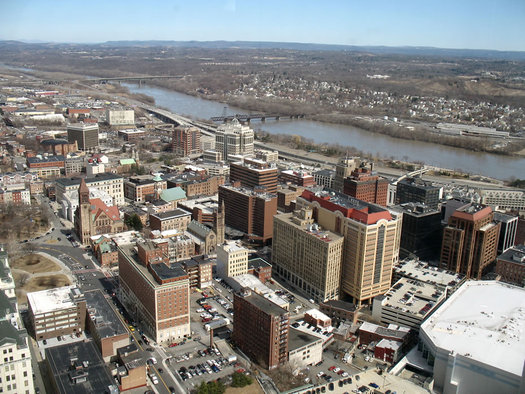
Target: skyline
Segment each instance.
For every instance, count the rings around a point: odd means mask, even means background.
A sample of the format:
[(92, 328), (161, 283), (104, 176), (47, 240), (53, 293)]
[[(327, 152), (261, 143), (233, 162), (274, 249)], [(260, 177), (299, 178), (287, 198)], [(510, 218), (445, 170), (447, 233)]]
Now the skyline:
[(163, 0), (145, 4), (136, 0), (105, 2), (94, 0), (87, 9), (84, 3), (77, 0), (62, 2), (44, 0), (15, 2), (4, 4), (4, 15), (8, 15), (0, 27), (0, 40), (14, 40), (36, 42), (96, 43), (108, 41), (143, 41), (152, 40), (169, 41), (264, 41), (366, 46), (401, 46), (461, 49), (481, 49), (507, 51), (525, 51), (525, 2), (514, 0), (495, 2), (486, 0), (455, 2), (448, 0), (437, 2), (402, 1), (398, 2), (377, 1), (364, 3), (353, 1), (334, 1), (324, 4), (313, 1), (296, 1), (281, 2), (270, 0), (263, 3), (229, 0), (218, 2), (201, 1), (189, 2)]

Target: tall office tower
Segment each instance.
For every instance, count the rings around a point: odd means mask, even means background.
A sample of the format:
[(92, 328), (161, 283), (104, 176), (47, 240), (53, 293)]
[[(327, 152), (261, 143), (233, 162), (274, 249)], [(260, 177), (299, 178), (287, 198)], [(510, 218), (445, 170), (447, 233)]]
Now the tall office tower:
[(172, 151), (177, 154), (183, 156), (187, 156), (191, 154), (197, 154), (202, 152), (201, 144), (200, 140), (201, 134), (199, 129), (195, 127), (187, 127), (179, 126), (174, 129), (172, 136)]
[(439, 203), (442, 196), (442, 187), (433, 186), (431, 182), (422, 180), (421, 178), (407, 178), (397, 182), (397, 204), (402, 204), (412, 202), (422, 203), (433, 209), (438, 209)]
[(353, 303), (360, 304), (365, 301), (370, 302), (374, 297), (385, 293), (390, 287), (392, 268), (398, 260), (401, 232), (401, 225), (402, 215), (372, 204), (361, 201), (341, 193), (324, 191), (314, 188), (306, 190), (297, 200), (297, 208), (311, 207), (314, 219), (322, 228), (344, 236), (344, 242), (341, 283), (343, 292), (353, 298)]
[(344, 238), (330, 231), (320, 230), (318, 225), (313, 221), (313, 211), (309, 208), (304, 208), (293, 213), (281, 214), (274, 216), (274, 229), (272, 245), (272, 256), (273, 272), (317, 302), (339, 298), (342, 255)]
[(388, 189), (389, 181), (385, 178), (381, 177), (371, 169), (364, 167), (360, 167), (355, 169), (351, 172), (350, 176), (344, 179), (343, 193), (363, 201), (377, 204), (383, 206), (387, 206)]
[(234, 313), (235, 317), (232, 338), (234, 343), (255, 362), (270, 370), (285, 363), (288, 358), (289, 312), (279, 306), (263, 296), (249, 290), (242, 290), (234, 295)]
[(216, 133), (216, 137), (215, 150), (222, 153), (223, 160), (227, 161), (233, 155), (254, 155), (254, 132), (249, 126), (241, 124), (237, 119), (233, 119), (232, 122), (223, 124), (218, 127)]
[(439, 259), (441, 243), (441, 213), (438, 209), (433, 209), (421, 203), (407, 203), (391, 207), (391, 209), (399, 212), (403, 214), (401, 231), (400, 258), (405, 258), (411, 256), (416, 256), (425, 261), (436, 261)]
[(175, 340), (191, 334), (190, 323), (190, 285), (189, 276), (179, 263), (166, 263), (166, 253), (161, 250), (152, 251), (156, 256), (150, 255), (143, 259), (134, 251), (135, 244), (127, 244), (118, 247), (119, 258), (119, 274), (121, 294), (121, 300), (128, 311), (136, 321), (140, 321), (146, 333), (157, 342), (166, 342)]
[(226, 185), (219, 186), (219, 204), (224, 203), (225, 211), (225, 224), (247, 234), (249, 238), (259, 242), (266, 243), (272, 238), (273, 232), (273, 217), (277, 212), (277, 195), (255, 191), (250, 189)]
[(336, 166), (335, 176), (333, 182), (333, 189), (339, 192), (343, 192), (344, 184), (344, 179), (348, 177), (355, 168), (359, 165), (360, 159), (357, 157), (350, 157), (346, 156), (340, 159)]
[(68, 142), (71, 143), (77, 142), (78, 149), (82, 151), (95, 151), (99, 144), (99, 129), (98, 124), (89, 124), (79, 123), (77, 124), (69, 124), (67, 127)]
[(248, 270), (248, 250), (241, 245), (234, 241), (229, 242), (218, 245), (216, 250), (217, 254), (217, 272), (220, 277), (224, 278), (247, 274)]
[(481, 279), (484, 268), (494, 261), (497, 255), (498, 240), (500, 228), (500, 223), (494, 222), (494, 215), (492, 208), (478, 204), (469, 204), (457, 210), (451, 215), (445, 228), (443, 234), (440, 263), (442, 267), (451, 271), (463, 274), (468, 278), (472, 278)]
[(236, 181), (240, 182), (241, 186), (249, 188), (260, 188), (270, 193), (276, 193), (278, 180), (278, 171), (275, 166), (271, 166), (265, 162), (253, 160), (243, 162), (245, 163), (240, 162), (230, 163), (230, 180), (232, 183)]
[(498, 254), (502, 253), (506, 250), (516, 245), (516, 236), (518, 225), (519, 216), (513, 216), (495, 211), (494, 216), (494, 220), (499, 223), (501, 223), (500, 233), (498, 245)]

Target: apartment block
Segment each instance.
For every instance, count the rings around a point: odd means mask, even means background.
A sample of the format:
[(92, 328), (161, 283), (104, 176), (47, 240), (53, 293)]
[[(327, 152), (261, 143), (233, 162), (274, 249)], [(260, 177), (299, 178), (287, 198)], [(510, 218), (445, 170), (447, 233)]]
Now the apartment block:
[(202, 152), (201, 145), (201, 134), (199, 129), (195, 127), (188, 127), (178, 126), (173, 130), (172, 137), (172, 150), (175, 154), (183, 156), (187, 156), (191, 154), (197, 154)]
[(338, 299), (340, 294), (340, 286), (344, 237), (329, 231), (320, 230), (318, 224), (314, 222), (312, 208), (303, 208), (293, 213), (274, 215), (274, 230), (272, 248), (272, 260), (274, 273), (293, 286), (317, 302), (322, 302), (329, 299)]

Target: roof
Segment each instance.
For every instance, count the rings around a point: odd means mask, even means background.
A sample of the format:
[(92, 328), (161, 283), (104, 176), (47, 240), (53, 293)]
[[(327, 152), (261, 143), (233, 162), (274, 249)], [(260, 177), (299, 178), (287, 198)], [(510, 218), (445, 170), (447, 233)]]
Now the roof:
[(393, 268), (395, 273), (401, 276), (419, 280), (425, 282), (442, 286), (446, 286), (455, 287), (464, 279), (464, 275), (432, 266), (428, 263), (414, 259), (406, 259), (401, 261)]
[(181, 209), (174, 209), (174, 210), (152, 214), (149, 216), (158, 218), (160, 220), (165, 220), (183, 216), (191, 216), (191, 213), (188, 212)]
[(182, 267), (180, 263), (173, 263), (169, 264), (161, 263), (151, 264), (149, 266), (158, 276), (161, 280), (165, 280), (177, 278), (187, 277), (187, 273)]
[(36, 157), (31, 157), (27, 158), (27, 162), (31, 164), (34, 163), (56, 162), (61, 162), (65, 160), (65, 157), (61, 155), (56, 155), (56, 156)]
[(246, 295), (237, 294), (237, 296), (241, 297), (260, 310), (269, 315), (278, 316), (288, 314), (288, 311), (287, 311), (265, 297), (253, 291), (251, 291)]
[(367, 322), (363, 322), (359, 328), (359, 331), (362, 331), (374, 333), (384, 337), (397, 338), (403, 340), (407, 336), (410, 331), (409, 327), (398, 326), (391, 324), (387, 328), (371, 323)]
[(99, 198), (90, 199), (91, 209), (91, 213), (93, 216), (93, 220), (97, 219), (104, 213), (113, 221), (120, 220), (120, 214), (117, 206), (113, 206), (109, 207)]
[(516, 264), (520, 264), (525, 265), (525, 245), (518, 245), (508, 249), (496, 259)]
[(26, 342), (25, 341), (27, 334), (25, 329), (19, 330), (10, 322), (6, 320), (0, 320), (0, 346), (3, 346), (5, 344), (15, 344), (15, 343), (19, 346), (24, 346)]
[(212, 230), (211, 228), (195, 220), (192, 220), (188, 226), (187, 231), (196, 235), (201, 238), (206, 238), (206, 237)]
[(135, 159), (129, 158), (127, 159), (120, 159), (119, 162), (120, 165), (131, 165), (136, 164), (136, 163)]
[(495, 281), (467, 281), (421, 325), (420, 335), (432, 342), (434, 346), (449, 352), (455, 352), (473, 360), (478, 363), (487, 365), (521, 377), (525, 360), (525, 289)]
[(72, 308), (76, 306), (76, 300), (74, 299), (74, 295), (81, 296), (82, 294), (76, 286), (65, 286), (63, 287), (33, 292), (27, 294), (28, 302), (34, 314), (40, 314), (68, 308)]
[[(123, 179), (123, 177), (110, 173), (100, 173), (102, 174), (97, 174), (93, 177), (85, 178), (86, 183), (88, 184), (108, 180), (112, 180)], [(80, 185), (81, 179), (80, 177), (72, 177), (68, 178), (60, 178), (55, 180), (55, 183), (61, 184), (65, 187), (70, 186)]]
[(163, 190), (160, 195), (160, 198), (165, 201), (169, 202), (184, 199), (186, 198), (186, 194), (184, 190), (182, 188), (178, 187), (173, 187), (175, 188), (171, 188)]
[(319, 305), (326, 305), (332, 308), (342, 309), (343, 310), (353, 312), (356, 310), (356, 305), (352, 303), (343, 301), (341, 300), (328, 300), (323, 302)]
[(248, 269), (254, 269), (271, 267), (271, 264), (269, 263), (265, 260), (262, 258), (258, 257), (253, 259), (248, 260)]
[(316, 342), (322, 342), (321, 338), (314, 336), (302, 331), (297, 330), (293, 328), (289, 328), (288, 345), (289, 352), (296, 351), (309, 345)]
[(105, 338), (120, 335), (127, 334), (127, 330), (113, 308), (110, 305), (101, 290), (97, 290), (93, 291), (85, 292), (86, 305), (89, 316), (94, 323), (97, 331), (100, 338)]

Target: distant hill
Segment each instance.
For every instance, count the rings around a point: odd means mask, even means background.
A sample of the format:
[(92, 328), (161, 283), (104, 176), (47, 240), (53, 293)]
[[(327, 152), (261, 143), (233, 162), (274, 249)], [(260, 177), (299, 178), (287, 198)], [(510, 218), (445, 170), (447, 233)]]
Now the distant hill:
[(525, 51), (506, 51), (471, 49), (460, 49), (425, 47), (417, 47), (405, 46), (401, 47), (336, 45), (307, 43), (272, 42), (228, 41), (164, 41), (160, 40), (138, 41), (130, 41), (109, 41), (102, 43), (81, 44), (67, 43), (33, 43), (17, 41), (0, 41), (0, 46), (8, 46), (12, 48), (19, 45), (21, 49), (41, 47), (91, 47), (95, 46), (108, 47), (175, 47), (188, 48), (231, 49), (235, 48), (244, 49), (276, 49), (314, 51), (339, 51), (362, 52), (377, 54), (396, 54), (416, 56), (430, 56), (495, 59), (521, 61), (525, 61)]

